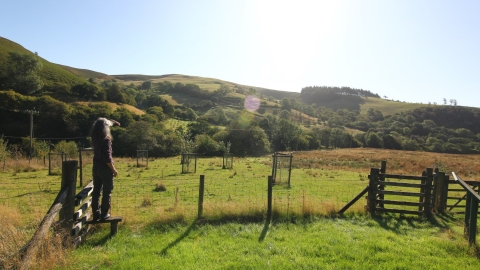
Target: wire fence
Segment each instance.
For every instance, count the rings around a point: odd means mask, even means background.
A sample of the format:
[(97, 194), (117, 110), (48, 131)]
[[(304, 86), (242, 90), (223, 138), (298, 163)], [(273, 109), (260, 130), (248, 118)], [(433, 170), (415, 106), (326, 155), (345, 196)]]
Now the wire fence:
[[(270, 159), (235, 159), (234, 169), (221, 169), (221, 158), (217, 160), (200, 160), (197, 174), (180, 174), (180, 164), (173, 169), (160, 162), (172, 162), (165, 160), (152, 160), (148, 168), (130, 165), (119, 169), (125, 176), (115, 180), (112, 196), (112, 215), (123, 215), (126, 221), (152, 222), (158, 219), (177, 216), (192, 217), (197, 216), (199, 193), (199, 178), (201, 174), (205, 175), (204, 216), (211, 217), (226, 215), (243, 215), (266, 213), (267, 203), (267, 179), (272, 169)], [(290, 188), (284, 185), (275, 185), (273, 191), (273, 207), (277, 212), (285, 214), (324, 214), (340, 209), (368, 185), (368, 178), (366, 172), (356, 173), (337, 170), (333, 166), (328, 170), (298, 166), (302, 163), (298, 163), (292, 171)], [(47, 180), (15, 178), (1, 183), (3, 189), (8, 191), (0, 195), (0, 205), (16, 208), (28, 218), (37, 219), (45, 214), (60, 189), (61, 176), (47, 176)], [(84, 164), (84, 177), (91, 169), (91, 164)], [(357, 209), (362, 209), (365, 203), (360, 201)], [(84, 180), (82, 185), (86, 186), (90, 180)], [(77, 187), (78, 192), (84, 187)]]

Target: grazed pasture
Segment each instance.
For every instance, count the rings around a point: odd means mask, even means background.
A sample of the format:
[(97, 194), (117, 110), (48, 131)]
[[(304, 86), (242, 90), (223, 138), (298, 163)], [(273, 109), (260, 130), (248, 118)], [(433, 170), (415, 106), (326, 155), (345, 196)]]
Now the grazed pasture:
[[(235, 158), (233, 170), (222, 169), (222, 158), (199, 158), (196, 173), (181, 174), (180, 157), (160, 159), (150, 159), (148, 169), (144, 166), (137, 167), (135, 158), (117, 158), (116, 162), (120, 173), (115, 183), (112, 214), (125, 216), (119, 228), (131, 232), (147, 230), (146, 234), (154, 233), (150, 226), (159, 226), (168, 231), (168, 224), (188, 224), (197, 215), (198, 184), (200, 174), (205, 175), (205, 201), (204, 218), (210, 222), (225, 222), (229, 220), (263, 222), (265, 214), (267, 177), (271, 172), (271, 156), (259, 157)], [(277, 222), (297, 222), (306, 218), (323, 217), (330, 216), (337, 211), (367, 185), (370, 167), (379, 167), (382, 160), (387, 160), (387, 172), (392, 173), (418, 175), (428, 167), (436, 167), (448, 173), (454, 171), (465, 179), (471, 180), (478, 179), (479, 162), (477, 156), (367, 149), (344, 149), (307, 152), (295, 152), (291, 180), (291, 189), (280, 185), (274, 187), (274, 217)], [(40, 162), (18, 162), (10, 161), (1, 173), (0, 189), (4, 192), (0, 195), (0, 206), (4, 215), (2, 230), (2, 235), (9, 235), (12, 244), (1, 246), (0, 257), (9, 254), (22, 246), (35, 229), (56, 195), (60, 187), (60, 175), (48, 176), (48, 168)], [(347, 215), (363, 215), (365, 200), (361, 200), (348, 211)], [(86, 180), (90, 174), (91, 165), (87, 161), (83, 173)], [(454, 234), (453, 238), (458, 238), (460, 233), (451, 228), (449, 233)], [(94, 240), (90, 245), (102, 245), (106, 242)], [(105, 233), (103, 226), (98, 228), (100, 233)], [(165, 187), (166, 191), (158, 191), (160, 186)], [(179, 225), (181, 230), (186, 227)], [(56, 260), (54, 255), (51, 260)]]

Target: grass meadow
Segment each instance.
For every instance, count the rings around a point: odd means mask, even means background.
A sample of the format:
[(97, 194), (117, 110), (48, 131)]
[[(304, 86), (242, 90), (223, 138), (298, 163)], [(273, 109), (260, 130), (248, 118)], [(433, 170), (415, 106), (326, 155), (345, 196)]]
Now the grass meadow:
[[(65, 248), (60, 236), (52, 232), (49, 243), (41, 251), (42, 258), (38, 263), (39, 268), (80, 269), (133, 269), (269, 269), (419, 269), (423, 268), (442, 269), (478, 269), (480, 265), (476, 247), (469, 247), (463, 236), (462, 218), (453, 214), (437, 215), (430, 220), (414, 216), (385, 215), (371, 218), (363, 209), (366, 201), (363, 197), (342, 216), (334, 214), (368, 185), (368, 175), (371, 167), (379, 167), (382, 160), (387, 160), (387, 173), (411, 175), (419, 175), (428, 167), (449, 173), (453, 170), (465, 180), (477, 180), (480, 166), (477, 156), (366, 149), (344, 149), (294, 153), (289, 189), (287, 185), (288, 168), (282, 166), (277, 173), (277, 184), (273, 191), (273, 220), (266, 223), (267, 193), (267, 179), (272, 171), (271, 156), (234, 158), (233, 169), (222, 169), (222, 158), (198, 158), (195, 174), (193, 160), (190, 166), (191, 173), (183, 173), (179, 157), (156, 159), (150, 158), (146, 168), (146, 161), (127, 158), (116, 158), (116, 166), (119, 171), (112, 197), (112, 215), (121, 215), (124, 219), (119, 225), (119, 234), (110, 238), (108, 225), (94, 225), (80, 248)], [(2, 212), (0, 220), (0, 262), (5, 266), (15, 265), (17, 251), (29, 240), (60, 189), (61, 175), (48, 175), (48, 167), (41, 161), (8, 161), (0, 175), (0, 208)], [(205, 175), (204, 215), (197, 221), (199, 175)], [(88, 183), (91, 167), (88, 158), (84, 161), (83, 186)]]

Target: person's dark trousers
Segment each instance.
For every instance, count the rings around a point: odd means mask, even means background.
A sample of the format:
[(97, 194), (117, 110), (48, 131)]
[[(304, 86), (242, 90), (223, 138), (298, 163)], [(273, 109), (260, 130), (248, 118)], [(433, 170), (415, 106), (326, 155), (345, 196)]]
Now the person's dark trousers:
[[(113, 173), (108, 167), (94, 166), (93, 169), (93, 182), (94, 186), (92, 194), (92, 205), (93, 219), (97, 220), (107, 215), (110, 209), (111, 205), (111, 194), (114, 188), (113, 181)], [(102, 192), (101, 207), (100, 204), (100, 195)]]

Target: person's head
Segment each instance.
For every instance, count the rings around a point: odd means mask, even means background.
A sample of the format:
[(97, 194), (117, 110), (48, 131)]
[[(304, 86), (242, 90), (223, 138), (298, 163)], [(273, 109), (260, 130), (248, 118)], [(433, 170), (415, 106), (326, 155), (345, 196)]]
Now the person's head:
[(102, 117), (99, 117), (94, 123), (91, 128), (90, 132), (90, 136), (92, 140), (94, 146), (94, 148), (96, 144), (100, 143), (107, 138), (112, 139), (112, 137), (110, 131), (110, 126), (114, 125), (113, 124), (112, 121)]

